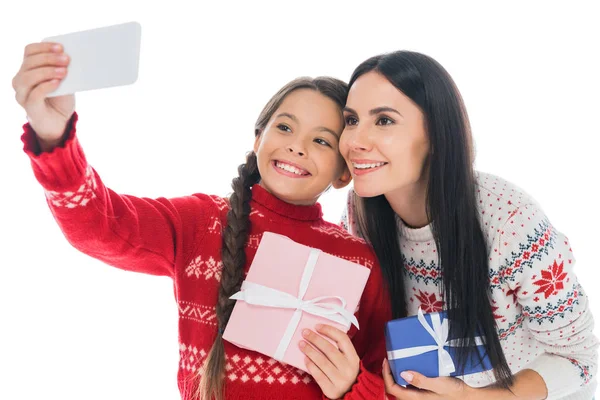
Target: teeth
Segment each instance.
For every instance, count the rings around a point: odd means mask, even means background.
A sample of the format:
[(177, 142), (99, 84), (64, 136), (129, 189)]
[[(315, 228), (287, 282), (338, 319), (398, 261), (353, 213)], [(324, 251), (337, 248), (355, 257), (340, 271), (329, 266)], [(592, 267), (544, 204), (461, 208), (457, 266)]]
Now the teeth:
[(305, 172), (295, 167), (288, 164), (283, 163), (279, 162), (276, 162), (276, 166), (279, 168), (298, 175), (305, 175)]
[(354, 167), (358, 169), (366, 169), (378, 167), (383, 165), (387, 163), (383, 162), (378, 162), (380, 163), (375, 163), (363, 164), (353, 163)]

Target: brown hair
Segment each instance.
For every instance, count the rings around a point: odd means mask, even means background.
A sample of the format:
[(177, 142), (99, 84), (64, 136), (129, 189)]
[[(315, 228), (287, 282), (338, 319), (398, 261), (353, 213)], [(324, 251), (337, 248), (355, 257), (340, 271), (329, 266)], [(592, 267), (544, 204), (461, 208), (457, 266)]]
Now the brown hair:
[[(222, 259), (223, 265), (216, 310), (218, 329), (217, 335), (203, 367), (198, 370), (196, 379), (202, 379), (195, 392), (196, 398), (222, 400), (224, 397), (224, 378), (226, 362), (224, 345), (222, 336), (229, 319), (235, 303), (230, 297), (240, 290), (244, 275), (246, 260), (244, 251), (250, 229), (249, 215), (251, 210), (250, 201), (252, 196), (251, 187), (261, 179), (257, 163), (257, 158), (255, 152), (249, 152), (246, 158), (246, 162), (238, 167), (238, 176), (233, 179), (232, 184), (233, 193), (229, 197), (230, 208), (227, 215), (227, 225), (224, 229), (222, 243)], [(279, 90), (270, 100), (259, 115), (255, 125), (255, 136), (259, 136), (263, 132), (271, 118), (287, 96), (294, 91), (301, 89), (310, 89), (318, 92), (334, 101), (341, 109), (345, 106), (348, 88), (347, 84), (335, 78), (323, 77), (312, 78), (302, 77), (292, 81)]]

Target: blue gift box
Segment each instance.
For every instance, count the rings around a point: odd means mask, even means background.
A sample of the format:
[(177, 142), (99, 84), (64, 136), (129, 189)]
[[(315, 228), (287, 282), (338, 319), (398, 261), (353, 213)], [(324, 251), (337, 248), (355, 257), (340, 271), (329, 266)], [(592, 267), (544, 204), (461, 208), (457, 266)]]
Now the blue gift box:
[[(399, 375), (404, 371), (416, 371), (428, 377), (449, 376), (455, 376), (462, 375), (457, 362), (457, 347), (456, 338), (448, 337), (448, 320), (445, 312), (424, 314), (419, 308), (419, 315), (390, 321), (386, 325), (385, 333), (389, 364), (393, 376), (397, 384), (404, 386), (409, 384)], [(477, 338), (477, 351), (481, 357), (482, 363), (476, 352), (472, 352), (468, 358), (464, 370), (464, 375), (491, 370), (492, 366), (487, 356), (482, 338)], [(442, 346), (438, 345), (438, 341)]]

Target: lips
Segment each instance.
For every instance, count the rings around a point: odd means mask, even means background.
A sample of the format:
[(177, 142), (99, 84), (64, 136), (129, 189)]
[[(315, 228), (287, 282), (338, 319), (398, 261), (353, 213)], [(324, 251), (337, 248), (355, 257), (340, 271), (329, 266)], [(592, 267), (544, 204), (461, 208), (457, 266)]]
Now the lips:
[(355, 162), (352, 162), (354, 168), (359, 169), (365, 169), (376, 168), (384, 165), (388, 163), (384, 162), (363, 162), (359, 163)]
[(374, 160), (351, 160), (352, 165), (354, 174), (358, 176), (362, 175), (379, 170), (383, 167), (388, 164), (387, 162)]
[(274, 160), (272, 163), (275, 169), (279, 172), (283, 174), (288, 176), (299, 177), (306, 177), (311, 176), (310, 172), (303, 168), (297, 164), (286, 161), (280, 160)]

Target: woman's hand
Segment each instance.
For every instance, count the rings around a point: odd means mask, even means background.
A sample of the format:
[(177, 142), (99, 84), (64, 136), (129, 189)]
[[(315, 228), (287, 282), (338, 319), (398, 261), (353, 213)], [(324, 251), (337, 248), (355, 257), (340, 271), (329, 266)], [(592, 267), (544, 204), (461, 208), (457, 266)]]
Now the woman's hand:
[(405, 388), (395, 383), (387, 360), (384, 360), (383, 367), (383, 376), (387, 393), (399, 400), (475, 400), (478, 389), (471, 387), (458, 378), (446, 377), (428, 378), (416, 372), (408, 371), (402, 372), (401, 376), (407, 382), (415, 388), (409, 387)]

